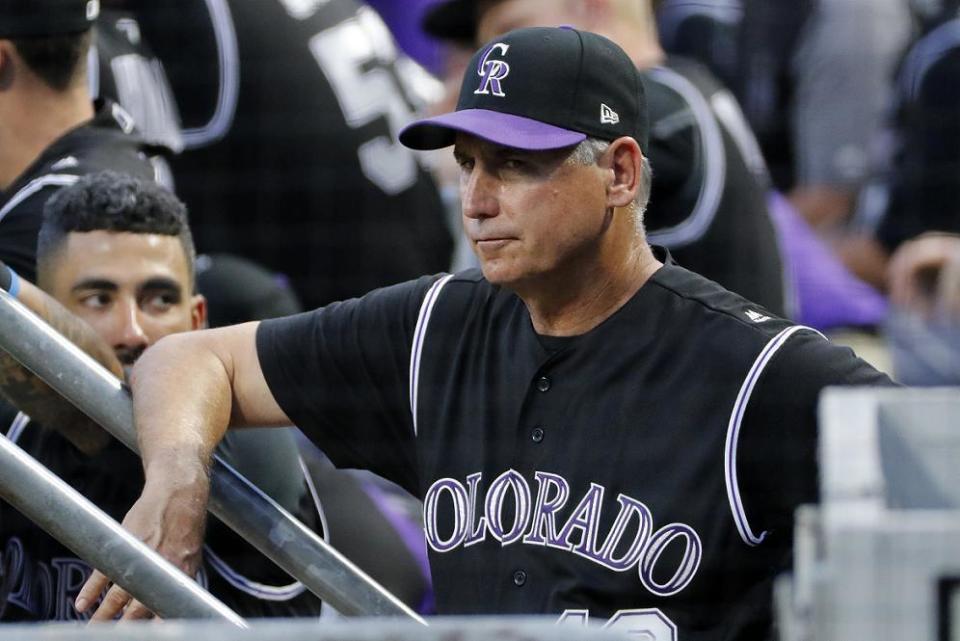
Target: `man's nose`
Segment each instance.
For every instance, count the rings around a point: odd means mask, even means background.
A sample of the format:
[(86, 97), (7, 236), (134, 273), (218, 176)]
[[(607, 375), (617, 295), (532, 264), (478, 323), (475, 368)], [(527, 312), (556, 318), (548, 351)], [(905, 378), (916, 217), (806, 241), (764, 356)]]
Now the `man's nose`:
[(116, 345), (129, 348), (144, 347), (149, 344), (149, 339), (144, 327), (144, 320), (141, 309), (135, 301), (118, 306), (119, 326), (115, 337)]
[(499, 212), (499, 206), (497, 197), (498, 183), (495, 177), (480, 167), (476, 167), (468, 176), (462, 179), (461, 186), (461, 203), (463, 215), (468, 218), (478, 219), (496, 216)]

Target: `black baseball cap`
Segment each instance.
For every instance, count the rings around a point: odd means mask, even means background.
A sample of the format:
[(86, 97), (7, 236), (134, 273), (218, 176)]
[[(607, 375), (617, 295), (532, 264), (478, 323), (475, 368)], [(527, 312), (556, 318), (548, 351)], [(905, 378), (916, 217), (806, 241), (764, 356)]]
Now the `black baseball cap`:
[(599, 35), (566, 27), (535, 27), (512, 31), (491, 41), (475, 53), (465, 72), (456, 111), (412, 123), (400, 133), (399, 140), (408, 147), (421, 150), (436, 149), (452, 145), (458, 132), (464, 132), (500, 145), (529, 150), (546, 150), (572, 146), (589, 137), (611, 140), (624, 136), (634, 137), (644, 151), (647, 147), (648, 125), (647, 109), (642, 81), (632, 61), (618, 45)]
[(14, 38), (63, 35), (83, 32), (90, 29), (100, 12), (100, 0), (0, 0), (0, 38)]

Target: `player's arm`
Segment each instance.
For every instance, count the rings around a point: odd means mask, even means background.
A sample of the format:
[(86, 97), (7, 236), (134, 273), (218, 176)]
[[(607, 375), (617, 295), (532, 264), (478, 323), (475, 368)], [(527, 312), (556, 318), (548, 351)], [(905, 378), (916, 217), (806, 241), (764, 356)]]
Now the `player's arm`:
[[(285, 426), (291, 423), (274, 399), (261, 369), (256, 346), (257, 322), (242, 325), (172, 335), (162, 339), (143, 354), (134, 367), (131, 382), (134, 404), (134, 415), (145, 473), (145, 486), (141, 496), (124, 518), (124, 526), (189, 575), (194, 576), (200, 562), (209, 486), (209, 463), (214, 449), (229, 425)], [(110, 620), (123, 609), (124, 618), (144, 618), (150, 614), (139, 602), (126, 607), (131, 597), (118, 586), (113, 586), (93, 616), (93, 620)], [(108, 579), (95, 571), (79, 594), (76, 605), (81, 611), (87, 608), (108, 584)]]
[(818, 444), (818, 427), (817, 410), (821, 392), (829, 386), (893, 386), (889, 377), (857, 357), (850, 348), (833, 344), (811, 330), (804, 329), (790, 337), (776, 353), (758, 379), (745, 412), (739, 440), (737, 471), (747, 521), (756, 533), (767, 531), (773, 534), (791, 536), (794, 513), (797, 505), (819, 501)]
[[(0, 349), (0, 391), (13, 405), (39, 423), (59, 432), (85, 454), (92, 455), (100, 451), (110, 441), (110, 436), (95, 422), (84, 414), (6, 352)], [(14, 294), (18, 300), (69, 340), (119, 377), (123, 376), (122, 366), (111, 349), (91, 327), (65, 309), (54, 299), (32, 284), (18, 277), (0, 261), (0, 270), (4, 275), (0, 286)]]

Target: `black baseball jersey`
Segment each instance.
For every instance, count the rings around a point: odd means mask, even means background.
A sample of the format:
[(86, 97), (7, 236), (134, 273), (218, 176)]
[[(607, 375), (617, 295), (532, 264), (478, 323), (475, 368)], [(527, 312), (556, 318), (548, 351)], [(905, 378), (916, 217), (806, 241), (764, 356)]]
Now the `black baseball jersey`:
[(306, 2), (287, 0), (176, 0), (161, 2), (130, 2), (142, 33), (164, 65), (176, 99), (186, 150), (173, 161), (177, 191), (191, 209), (192, 228), (200, 251), (236, 253), (286, 275), (307, 308), (361, 294), (373, 288), (448, 268), (453, 241), (436, 187), (413, 153), (395, 141), (399, 129), (413, 118), (421, 85), (435, 86), (435, 81), (398, 51), (386, 27), (374, 11), (353, 0)]
[[(87, 619), (89, 614), (76, 613), (73, 602), (91, 570), (89, 565), (4, 501), (0, 500), (0, 549), (2, 553), (0, 604), (0, 621), (65, 621)], [(300, 583), (291, 578), (216, 519), (211, 519), (207, 533), (203, 564), (197, 578), (200, 584), (242, 616), (251, 618), (272, 617), (319, 616), (322, 603)], [(4, 402), (0, 402), (0, 423), (10, 439), (116, 520), (121, 521), (142, 490), (143, 474), (140, 459), (115, 440), (96, 456), (85, 456), (58, 433), (35, 424)], [(275, 455), (271, 464), (294, 478), (304, 479), (297, 456), (282, 458), (284, 448), (277, 446), (278, 432), (259, 436), (259, 452), (264, 456)], [(319, 527), (319, 508), (302, 480), (300, 504), (291, 506), (299, 519), (310, 527)], [(229, 438), (220, 451), (229, 453), (231, 445)]]
[(791, 68), (796, 50), (818, 0), (664, 0), (658, 11), (658, 24), (661, 41), (668, 52), (696, 60), (704, 64), (735, 93), (760, 144), (774, 183), (781, 190), (789, 190), (795, 184), (794, 151), (788, 116), (795, 70)]
[(132, 175), (143, 179), (163, 181), (163, 159), (158, 155), (160, 150), (145, 143), (137, 134), (133, 120), (119, 105), (109, 101), (97, 101), (95, 116), (91, 121), (68, 132), (50, 145), (12, 184), (5, 192), (0, 192), (0, 258), (28, 280), (35, 281), (36, 242), (42, 219), (42, 211), (47, 199), (61, 187), (72, 184), (81, 176), (108, 169)]
[(509, 291), (489, 285), (476, 270), (445, 277), (426, 277), (306, 314), (262, 323), (257, 336), (258, 353), (268, 384), (284, 411), (341, 466), (371, 468), (421, 496), (439, 613), (552, 613), (569, 625), (602, 621), (656, 640), (757, 639), (770, 624), (770, 586), (773, 575), (789, 565), (793, 510), (798, 504), (816, 500), (816, 400), (823, 386), (834, 384), (889, 384), (889, 379), (811, 329), (794, 326), (659, 255), (667, 262), (619, 311), (585, 335), (568, 338), (537, 336), (523, 302)]
[(877, 238), (891, 251), (903, 242), (928, 231), (960, 232), (960, 113), (956, 107), (960, 102), (960, 19), (954, 14), (931, 29), (910, 48), (901, 65), (895, 86), (895, 103), (887, 139), (889, 147), (883, 150), (884, 168), (865, 191), (858, 214), (876, 229)]
[(721, 86), (705, 68), (689, 60), (670, 58), (666, 66), (643, 71), (650, 118), (649, 156), (655, 176), (645, 221), (650, 242), (667, 246), (680, 264), (781, 315), (785, 313), (784, 271), (778, 241), (767, 206), (768, 177), (760, 151), (733, 95)]

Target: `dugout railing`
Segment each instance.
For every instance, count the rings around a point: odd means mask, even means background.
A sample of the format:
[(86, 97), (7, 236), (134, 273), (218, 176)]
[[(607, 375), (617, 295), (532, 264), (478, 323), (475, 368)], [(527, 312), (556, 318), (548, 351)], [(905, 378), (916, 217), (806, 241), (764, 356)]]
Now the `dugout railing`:
[(172, 641), (201, 639), (207, 641), (623, 641), (638, 639), (623, 631), (576, 625), (557, 626), (554, 618), (508, 617), (490, 618), (486, 617), (468, 618), (432, 618), (428, 628), (411, 621), (358, 619), (346, 621), (274, 620), (254, 620), (248, 629), (238, 629), (226, 624), (192, 621), (173, 621), (158, 625), (85, 626), (66, 624), (51, 624), (40, 626), (0, 626), (0, 641)]
[[(423, 627), (423, 619), (219, 458), (215, 457), (211, 472), (209, 511), (312, 592), (345, 616), (388, 616), (408, 619)], [(136, 434), (133, 426), (131, 397), (123, 383), (7, 293), (0, 289), (0, 347), (133, 451), (137, 452)], [(18, 494), (28, 502), (39, 492), (48, 492), (71, 506), (73, 516), (89, 527), (101, 519), (85, 506), (76, 505), (75, 496), (57, 491), (49, 475), (37, 474), (8, 474), (0, 483), (0, 492), (15, 499)], [(112, 580), (134, 594), (145, 594), (146, 569), (133, 574), (113, 565), (109, 567), (78, 549), (84, 542), (73, 539), (79, 528), (63, 528), (49, 532), (93, 565), (100, 567)], [(199, 616), (196, 612), (174, 610), (194, 595), (164, 582), (170, 600), (159, 606), (170, 617)], [(142, 568), (149, 568), (150, 581), (160, 580), (164, 574), (145, 553), (145, 549), (131, 549), (124, 558)], [(12, 465), (26, 463), (18, 454), (16, 446), (5, 440), (3, 450)], [(115, 530), (100, 530), (112, 547), (121, 537)], [(180, 586), (187, 591), (189, 580)], [(206, 616), (218, 616), (211, 609)]]
[(879, 641), (960, 641), (960, 389), (835, 389), (825, 391), (819, 405), (820, 505), (801, 507), (796, 518), (793, 575), (778, 580), (776, 599), (780, 641), (860, 640)]

